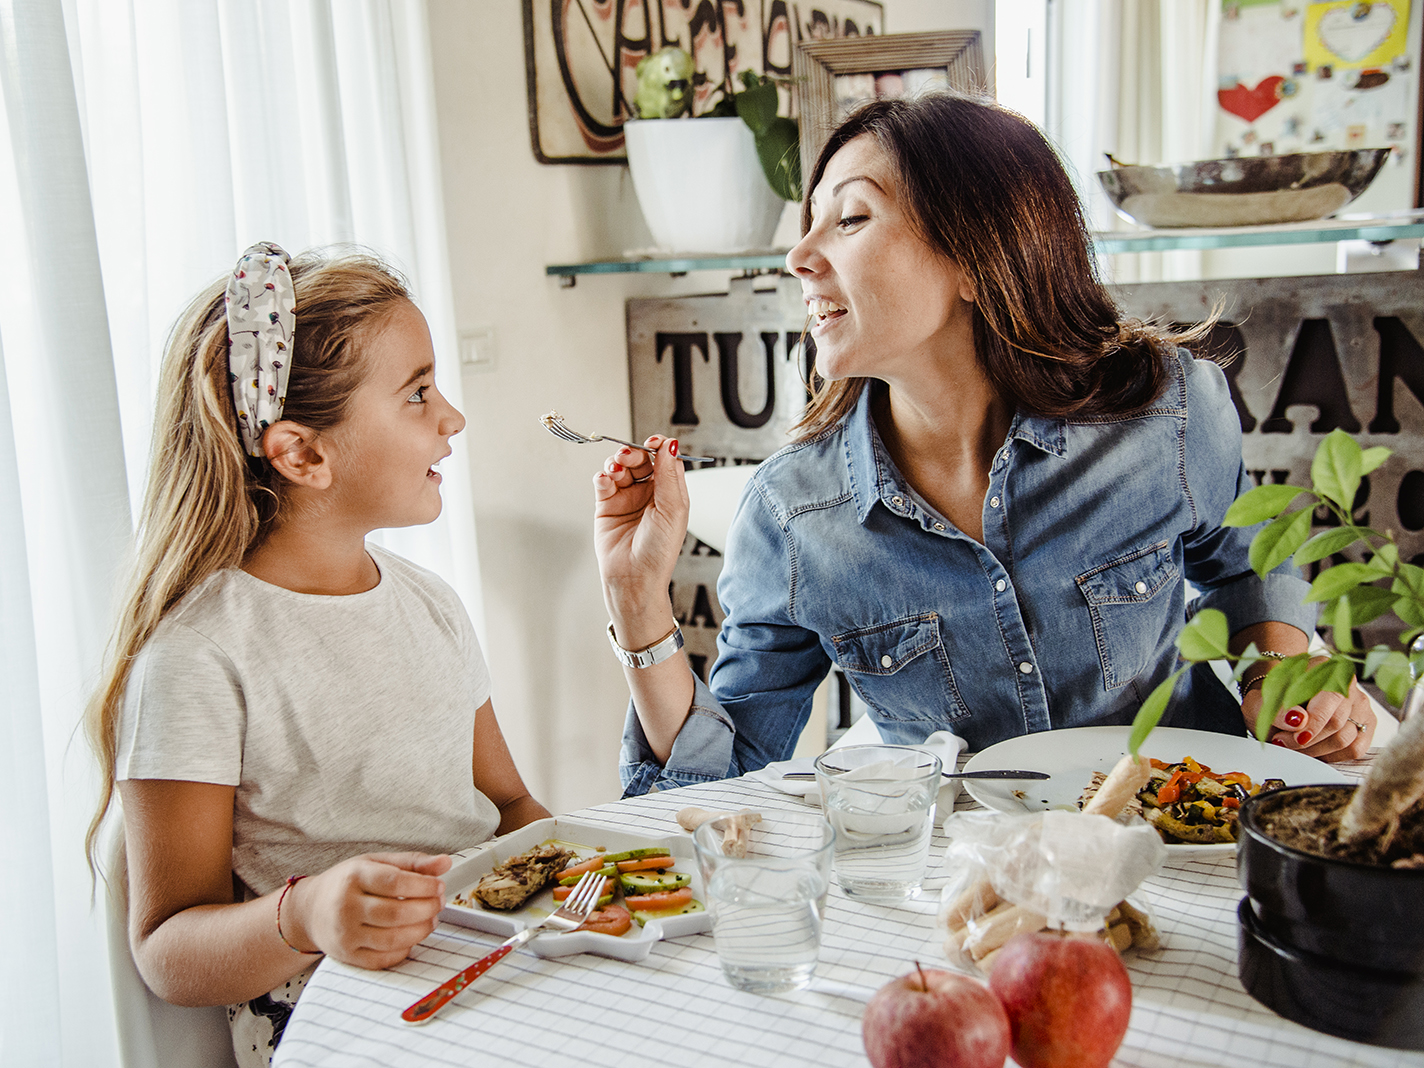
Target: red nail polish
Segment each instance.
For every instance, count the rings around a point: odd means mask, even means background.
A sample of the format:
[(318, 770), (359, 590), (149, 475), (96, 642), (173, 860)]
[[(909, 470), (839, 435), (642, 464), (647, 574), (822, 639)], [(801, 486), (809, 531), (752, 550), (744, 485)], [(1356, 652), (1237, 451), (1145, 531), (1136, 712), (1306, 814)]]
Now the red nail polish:
[(670, 446), (670, 454), (675, 457), (677, 456), (678, 452), (679, 444), (677, 439), (674, 438)]
[(1296, 736), (1297, 743), (1301, 746), (1305, 746), (1310, 742), (1313, 737), (1313, 733), (1309, 731), (1300, 731)]
[(614, 462), (611, 466), (612, 470), (611, 471), (612, 474), (616, 474), (624, 470), (623, 465)]
[(1304, 724), (1305, 720), (1305, 715), (1299, 709), (1292, 709), (1285, 714), (1284, 719), (1286, 725), (1292, 729), (1298, 728)]
[(1284, 747), (1289, 748), (1284, 735), (1277, 735), (1270, 739), (1271, 743)]

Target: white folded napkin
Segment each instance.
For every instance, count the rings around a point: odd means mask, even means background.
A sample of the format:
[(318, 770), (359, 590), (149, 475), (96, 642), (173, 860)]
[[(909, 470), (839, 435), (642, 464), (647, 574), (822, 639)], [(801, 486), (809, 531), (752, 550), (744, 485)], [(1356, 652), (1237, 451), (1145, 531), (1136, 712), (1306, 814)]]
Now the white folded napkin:
[[(801, 796), (814, 803), (820, 803), (819, 789), (815, 779), (789, 780), (782, 778), (788, 772), (814, 773), (814, 757), (803, 757), (772, 763), (760, 770), (748, 773), (748, 777), (765, 783), (784, 793)], [(956, 771), (958, 755), (966, 748), (966, 740), (947, 731), (937, 731), (916, 746), (939, 757), (945, 771)], [(944, 780), (937, 799), (937, 820), (942, 821), (953, 809), (960, 780)], [(857, 777), (868, 776), (871, 766), (856, 770)]]

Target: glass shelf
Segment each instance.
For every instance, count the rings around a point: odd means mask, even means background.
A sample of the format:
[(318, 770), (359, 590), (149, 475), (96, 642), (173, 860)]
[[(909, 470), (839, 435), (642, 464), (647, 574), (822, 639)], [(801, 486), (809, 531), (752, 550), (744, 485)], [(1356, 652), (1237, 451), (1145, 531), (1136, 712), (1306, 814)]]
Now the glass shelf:
[[(1374, 242), (1424, 237), (1424, 210), (1377, 216), (1361, 215), (1301, 223), (1212, 229), (1171, 229), (1099, 232), (1092, 234), (1095, 247), (1099, 253), (1124, 253), (1175, 250), (1192, 250), (1364, 240)], [(581, 263), (546, 266), (546, 275), (560, 277), (564, 287), (574, 286), (577, 276), (620, 273), (663, 273), (675, 275), (704, 270), (774, 271), (784, 269), (786, 249), (723, 255), (632, 256)]]

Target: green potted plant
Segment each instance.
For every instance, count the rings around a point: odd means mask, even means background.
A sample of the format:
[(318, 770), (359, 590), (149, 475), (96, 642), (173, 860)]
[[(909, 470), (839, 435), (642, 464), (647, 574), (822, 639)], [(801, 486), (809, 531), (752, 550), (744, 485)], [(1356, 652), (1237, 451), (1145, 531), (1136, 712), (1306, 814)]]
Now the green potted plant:
[[(1327, 690), (1345, 695), (1354, 676), (1373, 680), (1389, 703), (1404, 712), (1399, 730), (1358, 785), (1300, 785), (1261, 794), (1241, 805), (1237, 873), (1247, 896), (1238, 907), (1240, 977), (1253, 996), (1290, 1019), (1326, 1033), (1380, 1045), (1424, 1050), (1424, 897), (1424, 650), (1424, 568), (1401, 560), (1393, 535), (1356, 524), (1351, 508), (1361, 480), (1391, 454), (1384, 448), (1363, 449), (1343, 431), (1335, 430), (1318, 447), (1311, 469), (1311, 486), (1263, 485), (1243, 494), (1226, 513), (1227, 526), (1265, 524), (1251, 542), (1251, 566), (1263, 576), (1289, 558), (1304, 566), (1352, 549), (1362, 558), (1320, 569), (1306, 598), (1323, 606), (1321, 622), (1332, 638), (1327, 654), (1301, 654), (1278, 663), (1264, 681), (1256, 733), (1264, 743), (1277, 713)], [(1253, 646), (1237, 657), (1228, 652), (1227, 620), (1218, 612), (1204, 609), (1185, 626), (1177, 645), (1186, 661), (1234, 660), (1237, 678), (1261, 656)], [(1129, 744), (1133, 753), (1159, 721), (1182, 668), (1149, 695), (1135, 721)], [(1355, 648), (1351, 628), (1391, 612), (1401, 627), (1398, 647)], [(1339, 524), (1311, 536), (1311, 514), (1323, 507)]]
[(786, 200), (799, 201), (801, 194), (798, 130), (795, 121), (778, 115), (777, 82), (749, 71), (741, 73), (742, 91), (735, 91), (729, 74), (716, 105), (692, 120), (694, 65), (691, 55), (672, 45), (646, 57), (637, 65), (638, 90), (629, 108), (637, 117), (624, 122), (626, 150), (640, 207), (659, 247), (669, 251), (724, 253), (769, 247)]

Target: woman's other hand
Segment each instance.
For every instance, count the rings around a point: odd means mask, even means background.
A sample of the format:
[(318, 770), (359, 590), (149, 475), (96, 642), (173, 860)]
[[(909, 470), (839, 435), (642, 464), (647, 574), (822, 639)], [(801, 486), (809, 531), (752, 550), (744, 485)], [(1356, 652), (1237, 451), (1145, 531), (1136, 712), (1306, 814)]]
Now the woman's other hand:
[(670, 618), (667, 593), (676, 562), (686, 536), (689, 501), (677, 440), (653, 436), (645, 442), (655, 455), (624, 447), (607, 459), (603, 470), (594, 476), (595, 508), (595, 545), (608, 609), (624, 648), (641, 648), (659, 639), (667, 631)]
[(281, 931), (292, 946), (305, 951), (320, 950), (345, 963), (369, 969), (389, 968), (406, 959), (412, 947), (433, 933), (444, 904), (444, 882), (438, 877), (450, 869), (451, 858), (411, 852), (366, 854), (343, 861), (324, 872), (292, 884), (281, 906)]
[[(1359, 759), (1365, 755), (1373, 739), (1377, 720), (1368, 698), (1355, 679), (1351, 679), (1349, 697), (1332, 692), (1320, 692), (1303, 706), (1298, 705), (1278, 711), (1268, 741), (1326, 761), (1341, 761)], [(1248, 729), (1254, 733), (1256, 720), (1262, 701), (1260, 687), (1255, 687), (1244, 696), (1242, 708)], [(1322, 662), (1324, 658), (1317, 658), (1312, 664)]]

